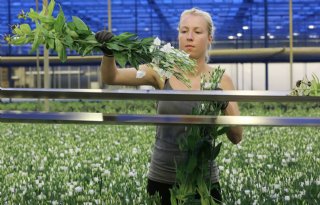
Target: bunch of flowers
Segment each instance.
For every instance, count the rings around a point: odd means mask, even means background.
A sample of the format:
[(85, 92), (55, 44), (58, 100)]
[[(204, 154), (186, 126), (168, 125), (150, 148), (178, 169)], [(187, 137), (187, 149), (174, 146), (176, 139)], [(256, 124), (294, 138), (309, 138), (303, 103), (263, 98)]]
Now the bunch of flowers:
[(296, 83), (296, 87), (292, 89), (290, 95), (295, 96), (319, 96), (320, 94), (320, 81), (318, 77), (314, 74), (312, 76), (312, 80), (310, 80), (305, 76), (302, 80), (298, 80)]
[[(161, 41), (157, 38), (148, 38), (140, 39), (134, 34), (126, 32), (114, 37), (109, 42), (100, 43), (96, 41), (95, 34), (80, 18), (73, 16), (71, 22), (67, 22), (63, 11), (61, 7), (57, 17), (52, 16), (55, 5), (55, 1), (51, 0), (48, 7), (44, 6), (39, 14), (31, 8), (29, 12), (21, 11), (17, 18), (29, 19), (36, 24), (33, 30), (30, 25), (26, 23), (11, 26), (13, 35), (5, 35), (4, 38), (9, 44), (16, 45), (32, 44), (31, 52), (33, 52), (41, 45), (45, 45), (47, 49), (55, 50), (63, 63), (67, 60), (67, 54), (66, 49), (74, 50), (83, 56), (90, 54), (94, 51), (98, 51), (102, 48), (105, 47), (113, 51), (117, 62), (123, 67), (128, 63), (137, 69), (140, 64), (147, 64), (157, 71), (162, 76), (169, 77), (173, 75), (190, 87), (189, 81), (184, 74), (189, 72), (193, 73), (195, 68), (195, 61), (189, 58), (188, 54), (182, 51), (175, 49), (169, 44), (161, 46)], [(139, 71), (137, 77), (142, 77), (144, 74)]]
[[(209, 168), (218, 155), (222, 144), (217, 142), (218, 135), (219, 136), (226, 133), (229, 128), (212, 125), (193, 125), (195, 126), (190, 126), (185, 138), (182, 139), (179, 143), (180, 149), (187, 153), (186, 160), (179, 164), (177, 164), (177, 174), (175, 186), (170, 190), (171, 194), (171, 203), (174, 205), (181, 204), (196, 204), (209, 205), (216, 204), (210, 194), (210, 190), (213, 188), (211, 184)], [(192, 114), (195, 115), (207, 115), (216, 116), (220, 115), (222, 109), (226, 108), (228, 102), (210, 101), (200, 102), (197, 107), (194, 108)], [(206, 79), (204, 75), (201, 76), (201, 90), (215, 90), (219, 89), (219, 83), (224, 71), (218, 67), (210, 75), (209, 79)], [(195, 199), (196, 194), (200, 195), (200, 199)]]

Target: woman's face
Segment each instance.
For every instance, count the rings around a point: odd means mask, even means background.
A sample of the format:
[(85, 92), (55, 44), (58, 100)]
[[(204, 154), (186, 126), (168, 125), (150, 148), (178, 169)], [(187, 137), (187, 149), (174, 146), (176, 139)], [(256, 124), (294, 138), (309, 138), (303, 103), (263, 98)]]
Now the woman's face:
[(203, 16), (195, 15), (191, 14), (187, 14), (181, 17), (180, 23), (178, 39), (179, 39), (179, 49), (180, 49), (190, 54), (190, 57), (194, 59), (205, 58), (206, 53), (208, 46), (212, 43), (212, 39), (211, 35), (209, 35), (207, 23)]

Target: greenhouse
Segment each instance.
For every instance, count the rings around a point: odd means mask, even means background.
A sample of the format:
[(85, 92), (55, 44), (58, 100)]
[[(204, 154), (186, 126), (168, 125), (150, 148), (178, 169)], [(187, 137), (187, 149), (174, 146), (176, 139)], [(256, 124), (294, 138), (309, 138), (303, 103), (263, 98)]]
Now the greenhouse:
[(227, 205), (256, 204), (320, 204), (320, 199), (320, 132), (320, 2), (316, 0), (281, 1), (277, 0), (157, 0), (119, 0), (75, 1), (69, 0), (17, 1), (3, 0), (0, 11), (0, 204), (80, 204), (93, 205), (144, 204), (179, 205), (200, 204), (204, 205), (223, 204)]

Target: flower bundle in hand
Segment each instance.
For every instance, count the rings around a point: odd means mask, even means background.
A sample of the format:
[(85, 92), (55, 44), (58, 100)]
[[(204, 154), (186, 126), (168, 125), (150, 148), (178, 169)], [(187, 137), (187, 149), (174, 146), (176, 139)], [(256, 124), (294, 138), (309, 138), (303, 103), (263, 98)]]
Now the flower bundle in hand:
[[(186, 160), (178, 164), (177, 165), (177, 172), (176, 183), (170, 191), (171, 197), (171, 204), (174, 205), (190, 204), (213, 205), (215, 203), (209, 191), (213, 188), (211, 182), (209, 168), (211, 169), (212, 165), (211, 163), (215, 160), (219, 153), (222, 143), (217, 143), (218, 136), (225, 134), (228, 130), (228, 128), (215, 125), (192, 125), (194, 126), (189, 126), (186, 135), (179, 143), (179, 148), (186, 153)], [(225, 109), (228, 102), (210, 101), (205, 101), (198, 104), (198, 106), (194, 108), (192, 114), (195, 115), (206, 115), (217, 116), (221, 114), (221, 110)], [(203, 74), (201, 77), (201, 90), (220, 90), (219, 83), (224, 73), (224, 70), (219, 67), (212, 71), (207, 79)], [(199, 199), (194, 199), (197, 194), (199, 195)]]
[(41, 45), (45, 45), (47, 49), (51, 49), (56, 51), (61, 61), (65, 62), (67, 59), (66, 49), (74, 50), (81, 55), (84, 56), (105, 47), (113, 52), (119, 65), (123, 67), (128, 63), (137, 69), (140, 64), (148, 64), (162, 76), (169, 77), (173, 75), (179, 80), (190, 86), (189, 81), (185, 76), (185, 73), (193, 73), (196, 65), (195, 61), (189, 58), (188, 54), (182, 51), (175, 49), (169, 44), (162, 46), (159, 39), (150, 38), (140, 39), (134, 34), (126, 32), (114, 37), (109, 41), (100, 43), (95, 39), (95, 34), (80, 18), (73, 16), (71, 22), (67, 22), (63, 11), (61, 7), (57, 17), (52, 16), (55, 5), (55, 1), (51, 0), (48, 7), (44, 6), (39, 14), (32, 9), (28, 12), (21, 11), (17, 18), (30, 19), (36, 24), (33, 30), (30, 25), (26, 23), (12, 26), (12, 31), (13, 35), (5, 35), (4, 39), (10, 44), (17, 45), (32, 44), (31, 52), (33, 52)]

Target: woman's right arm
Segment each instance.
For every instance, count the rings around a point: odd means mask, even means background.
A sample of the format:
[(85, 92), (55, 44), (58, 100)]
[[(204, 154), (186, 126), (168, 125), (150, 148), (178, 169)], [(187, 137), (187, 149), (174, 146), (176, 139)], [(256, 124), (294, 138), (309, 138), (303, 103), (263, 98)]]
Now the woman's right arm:
[(163, 80), (161, 78), (156, 71), (155, 71), (150, 67), (146, 65), (141, 65), (139, 66), (139, 70), (144, 71), (145, 75), (141, 78), (136, 78), (137, 70), (134, 68), (124, 68), (118, 69), (115, 62), (115, 58), (111, 57), (103, 56), (101, 66), (101, 74), (102, 82), (106, 84), (113, 85), (124, 85), (133, 86), (146, 85), (150, 85), (156, 88), (157, 89), (162, 89), (164, 84)]

